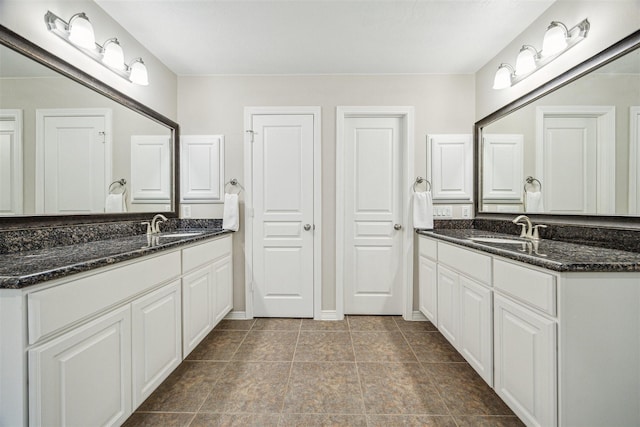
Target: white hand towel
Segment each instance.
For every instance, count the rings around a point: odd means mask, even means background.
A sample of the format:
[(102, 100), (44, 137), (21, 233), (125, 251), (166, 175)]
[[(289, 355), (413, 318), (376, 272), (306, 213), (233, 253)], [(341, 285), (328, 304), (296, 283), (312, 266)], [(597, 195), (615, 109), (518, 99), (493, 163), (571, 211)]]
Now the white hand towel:
[(527, 191), (525, 194), (525, 211), (529, 213), (540, 213), (544, 212), (542, 193), (539, 191)]
[(239, 215), (238, 194), (225, 193), (224, 207), (223, 216), (223, 224), (222, 228), (226, 230), (234, 231), (238, 231), (239, 227)]
[(416, 229), (433, 229), (433, 205), (431, 191), (425, 192), (414, 192), (413, 201), (413, 227)]
[(109, 194), (106, 199), (105, 204), (105, 213), (112, 213), (127, 212), (126, 207), (126, 202), (124, 194)]

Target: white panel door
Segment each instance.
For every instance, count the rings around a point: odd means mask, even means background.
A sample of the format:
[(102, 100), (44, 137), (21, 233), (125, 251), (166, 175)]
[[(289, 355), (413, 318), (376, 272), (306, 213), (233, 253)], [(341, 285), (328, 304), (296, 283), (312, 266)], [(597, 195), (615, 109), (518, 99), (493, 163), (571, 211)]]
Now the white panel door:
[(402, 174), (401, 143), (401, 118), (345, 118), (344, 130), (345, 154), (344, 213), (344, 304), (345, 314), (403, 314), (401, 253), (402, 234), (400, 230), (402, 214), (401, 199), (402, 190), (400, 182)]
[(131, 304), (132, 312), (132, 373), (133, 409), (137, 408), (182, 361), (181, 306), (181, 294), (180, 281), (178, 280), (136, 300)]
[(492, 333), (493, 329), (492, 318), (492, 295), (491, 290), (461, 275), (459, 279), (460, 304), (459, 349), (461, 354), (486, 382), (491, 386), (493, 385), (493, 356)]
[(132, 190), (131, 199), (132, 203), (147, 204), (160, 203), (164, 204), (170, 202), (172, 181), (171, 176), (171, 137), (166, 135), (132, 135), (131, 140), (131, 184)]
[(483, 189), (482, 196), (484, 202), (493, 201), (521, 203), (523, 199), (523, 186), (524, 182), (523, 169), (524, 160), (523, 153), (524, 138), (522, 134), (483, 134), (482, 142), (483, 146)]
[(579, 214), (584, 213), (595, 213), (597, 209), (597, 201), (596, 196), (598, 188), (597, 181), (597, 118), (571, 118), (563, 117), (561, 118), (544, 118), (544, 129), (542, 176), (544, 205), (549, 213)]
[(438, 264), (437, 294), (438, 296), (438, 329), (453, 346), (458, 348), (459, 310), (459, 275), (456, 273)]
[(104, 116), (45, 116), (43, 120), (43, 180), (37, 180), (37, 191), (36, 209), (38, 213), (56, 214), (61, 213), (75, 214), (90, 213), (103, 213), (110, 174), (106, 164), (107, 160), (110, 156), (106, 149), (106, 125)]
[(130, 307), (127, 305), (63, 335), (47, 343), (29, 350), (29, 421), (31, 426), (120, 426), (131, 413), (131, 323)]
[(433, 200), (442, 200), (471, 201), (473, 192), (473, 140), (471, 134), (441, 134), (439, 135), (428, 135), (431, 157), (430, 168), (428, 168), (428, 178), (432, 186)]
[(556, 323), (500, 295), (495, 295), (494, 304), (494, 339), (495, 391), (520, 418), (529, 426), (553, 427), (557, 425), (556, 350)]
[(419, 259), (419, 270), (418, 274), (419, 278), (419, 310), (427, 319), (437, 326), (438, 322), (437, 317), (437, 266), (435, 262), (420, 254)]
[(183, 353), (184, 357), (191, 353), (195, 348), (214, 327), (214, 321), (213, 316), (216, 296), (214, 286), (212, 266), (207, 266), (198, 270), (186, 275), (182, 278), (183, 328)]
[(23, 178), (22, 145), (22, 110), (16, 110), (0, 109), (0, 215), (14, 215), (23, 213), (23, 190), (22, 186)]
[(253, 299), (254, 317), (313, 317), (314, 239), (314, 165), (313, 159), (314, 135), (314, 118), (312, 114), (280, 115), (253, 114), (251, 119), (254, 138), (252, 145), (253, 227)]
[(214, 325), (220, 322), (233, 308), (233, 273), (232, 256), (228, 255), (218, 260), (212, 265), (212, 271), (215, 287), (215, 300)]
[(220, 135), (185, 135), (180, 138), (181, 152), (181, 198), (182, 202), (199, 203), (221, 202), (224, 183), (224, 137)]

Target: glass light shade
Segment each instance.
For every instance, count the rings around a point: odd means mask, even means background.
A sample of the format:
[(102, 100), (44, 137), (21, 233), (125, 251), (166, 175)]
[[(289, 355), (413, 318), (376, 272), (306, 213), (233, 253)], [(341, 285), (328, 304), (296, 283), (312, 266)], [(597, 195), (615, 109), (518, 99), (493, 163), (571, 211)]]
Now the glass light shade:
[(147, 68), (141, 58), (137, 58), (131, 63), (130, 68), (130, 81), (136, 84), (145, 86), (149, 85)]
[(554, 55), (566, 49), (567, 45), (567, 31), (565, 27), (562, 23), (552, 22), (545, 33), (543, 41), (543, 45), (542, 52), (543, 56), (549, 56)]
[(535, 70), (536, 66), (536, 59), (537, 51), (536, 53), (532, 47), (523, 46), (520, 51), (516, 59), (515, 72), (517, 76), (525, 75)]
[(120, 70), (124, 70), (126, 67), (124, 63), (124, 55), (123, 50), (119, 43), (117, 39), (113, 38), (106, 41), (103, 47), (103, 56), (102, 60), (104, 64), (112, 68)]
[(505, 64), (501, 64), (496, 72), (494, 79), (493, 89), (503, 89), (511, 86), (512, 82), (511, 77), (511, 71), (510, 67)]
[(95, 37), (93, 28), (87, 17), (84, 13), (79, 13), (73, 16), (72, 16), (69, 22), (69, 40), (77, 46), (87, 49), (95, 49)]

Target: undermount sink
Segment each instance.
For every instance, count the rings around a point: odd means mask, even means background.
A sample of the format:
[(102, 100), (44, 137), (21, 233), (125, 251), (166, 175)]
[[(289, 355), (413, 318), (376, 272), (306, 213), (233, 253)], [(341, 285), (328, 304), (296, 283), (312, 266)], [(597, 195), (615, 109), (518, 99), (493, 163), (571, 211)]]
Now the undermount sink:
[(163, 238), (173, 238), (188, 237), (192, 237), (197, 236), (203, 234), (203, 232), (199, 231), (200, 232), (197, 231), (193, 232), (172, 232), (162, 233), (158, 235), (158, 237)]
[(517, 239), (519, 240), (509, 238), (495, 237), (472, 237), (468, 239), (475, 242), (486, 243), (497, 243), (514, 244), (518, 244), (527, 243), (522, 240)]

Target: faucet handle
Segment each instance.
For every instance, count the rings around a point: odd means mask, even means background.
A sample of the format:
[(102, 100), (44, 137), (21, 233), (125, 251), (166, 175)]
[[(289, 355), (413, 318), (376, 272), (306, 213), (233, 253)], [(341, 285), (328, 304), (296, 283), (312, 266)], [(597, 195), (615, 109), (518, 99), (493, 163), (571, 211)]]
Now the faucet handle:
[(521, 232), (519, 237), (522, 238), (526, 238), (527, 236), (527, 224), (525, 223), (517, 223), (515, 224), (521, 226)]
[(151, 235), (152, 233), (152, 227), (151, 222), (147, 221), (145, 222), (141, 222), (141, 225), (146, 225), (146, 233), (147, 235)]
[(533, 237), (531, 237), (535, 240), (540, 240), (538, 228), (547, 228), (547, 225), (539, 224), (533, 226)]

